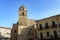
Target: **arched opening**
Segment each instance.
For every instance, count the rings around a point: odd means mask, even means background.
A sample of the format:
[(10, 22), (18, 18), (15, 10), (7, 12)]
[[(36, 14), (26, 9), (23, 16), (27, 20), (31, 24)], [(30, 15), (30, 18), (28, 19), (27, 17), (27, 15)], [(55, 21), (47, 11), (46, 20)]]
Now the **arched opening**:
[(24, 16), (24, 12), (22, 12), (22, 16)]

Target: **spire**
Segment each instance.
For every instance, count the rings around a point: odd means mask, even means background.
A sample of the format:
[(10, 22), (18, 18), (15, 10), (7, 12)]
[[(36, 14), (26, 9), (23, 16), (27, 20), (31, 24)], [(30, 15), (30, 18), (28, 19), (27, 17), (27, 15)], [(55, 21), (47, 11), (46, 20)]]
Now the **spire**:
[(23, 5), (18, 9), (21, 10), (26, 10), (25, 6)]

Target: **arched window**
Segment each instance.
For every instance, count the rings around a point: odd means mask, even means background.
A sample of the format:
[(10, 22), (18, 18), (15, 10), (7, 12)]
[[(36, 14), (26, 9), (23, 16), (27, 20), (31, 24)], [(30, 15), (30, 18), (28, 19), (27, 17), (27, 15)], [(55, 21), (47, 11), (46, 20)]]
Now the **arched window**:
[(54, 28), (55, 26), (55, 21), (52, 21), (52, 24)]
[(48, 23), (45, 23), (45, 28), (48, 29), (49, 27)]
[(57, 31), (54, 31), (54, 37), (57, 38)]
[(40, 33), (40, 36), (41, 40), (43, 39), (43, 33)]
[(22, 12), (22, 16), (24, 16), (24, 12)]
[(39, 24), (38, 29), (39, 30), (43, 29), (42, 26), (42, 24)]
[(49, 35), (49, 32), (46, 33), (48, 38)]

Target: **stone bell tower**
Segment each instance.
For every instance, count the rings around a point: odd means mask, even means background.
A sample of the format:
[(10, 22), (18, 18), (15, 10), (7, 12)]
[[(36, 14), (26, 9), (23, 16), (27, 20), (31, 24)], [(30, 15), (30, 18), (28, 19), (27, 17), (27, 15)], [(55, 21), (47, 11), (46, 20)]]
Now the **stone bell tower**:
[(23, 4), (19, 9), (19, 18), (18, 22), (19, 20), (19, 25), (22, 26), (26, 26), (27, 25), (26, 20), (27, 22), (27, 11), (25, 7), (24, 6)]

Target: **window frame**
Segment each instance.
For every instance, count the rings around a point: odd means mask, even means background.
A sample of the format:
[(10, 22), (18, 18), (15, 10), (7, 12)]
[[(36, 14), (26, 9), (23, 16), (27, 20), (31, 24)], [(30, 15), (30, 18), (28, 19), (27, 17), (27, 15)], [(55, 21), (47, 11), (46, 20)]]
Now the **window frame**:
[(49, 32), (46, 32), (47, 37), (49, 37)]
[(49, 27), (48, 23), (46, 21), (45, 26), (45, 28), (48, 29)]

